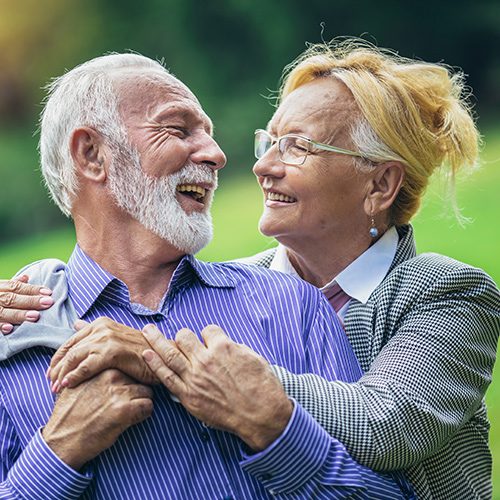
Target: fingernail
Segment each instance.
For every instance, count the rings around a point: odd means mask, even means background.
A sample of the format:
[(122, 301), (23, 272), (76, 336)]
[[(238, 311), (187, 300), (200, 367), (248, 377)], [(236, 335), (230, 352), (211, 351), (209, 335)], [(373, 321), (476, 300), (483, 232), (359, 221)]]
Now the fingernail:
[(51, 367), (49, 366), (46, 372), (46, 378), (50, 378), (50, 375)]
[(4, 324), (3, 326), (2, 324), (1, 330), (3, 334), (7, 334), (11, 332), (13, 329), (13, 325), (9, 324)]
[(56, 393), (59, 386), (59, 381), (57, 380), (53, 382), (51, 386), (51, 392), (55, 394)]
[(40, 299), (40, 304), (43, 306), (49, 306), (53, 305), (54, 301), (55, 300), (51, 297), (44, 297)]
[(29, 320), (35, 320), (39, 319), (40, 314), (39, 311), (28, 311), (26, 314), (26, 319)]
[(40, 294), (45, 295), (52, 295), (52, 290), (48, 288), (44, 288), (46, 287), (40, 289)]
[(153, 360), (154, 355), (152, 351), (148, 350), (145, 350), (142, 355), (144, 360), (147, 362), (149, 362)]
[(69, 382), (67, 378), (65, 378), (61, 383), (61, 387), (64, 388), (68, 386), (69, 384)]

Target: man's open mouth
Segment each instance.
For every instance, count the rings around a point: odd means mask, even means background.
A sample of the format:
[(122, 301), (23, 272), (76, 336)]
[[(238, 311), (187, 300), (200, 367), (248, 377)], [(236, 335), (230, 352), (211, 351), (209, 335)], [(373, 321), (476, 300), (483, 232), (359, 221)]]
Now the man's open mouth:
[(182, 184), (177, 186), (176, 191), (185, 195), (189, 196), (195, 200), (201, 202), (203, 202), (206, 193), (206, 189), (198, 185), (190, 184)]

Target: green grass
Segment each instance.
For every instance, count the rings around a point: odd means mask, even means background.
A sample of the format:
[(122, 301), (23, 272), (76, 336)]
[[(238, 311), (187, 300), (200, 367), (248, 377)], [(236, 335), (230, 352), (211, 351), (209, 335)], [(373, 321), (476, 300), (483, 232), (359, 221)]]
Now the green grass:
[[(497, 228), (500, 211), (498, 205), (498, 188), (500, 184), (500, 141), (487, 142), (483, 157), (486, 162), (482, 169), (464, 182), (460, 182), (457, 187), (459, 204), (465, 215), (474, 221), (462, 227), (453, 219), (442, 217), (443, 203), (440, 198), (439, 184), (432, 185), (427, 194), (421, 211), (414, 221), (418, 248), (419, 252), (430, 251), (442, 253), (484, 269), (500, 284), (500, 232)], [(273, 241), (260, 235), (257, 228), (262, 202), (260, 191), (250, 172), (244, 179), (221, 180), (221, 185), (214, 202), (213, 211), (215, 230), (214, 241), (198, 255), (204, 260), (218, 261), (249, 255), (273, 245)], [(8, 277), (28, 262), (47, 257), (56, 257), (67, 260), (75, 243), (73, 229), (63, 229), (4, 245), (0, 250), (0, 277)], [(500, 407), (500, 364), (496, 365), (493, 383), (487, 393), (490, 420), (492, 424), (491, 435), (491, 444), (494, 460), (494, 499), (500, 500)], [(500, 130), (489, 130), (488, 137), (500, 137)]]

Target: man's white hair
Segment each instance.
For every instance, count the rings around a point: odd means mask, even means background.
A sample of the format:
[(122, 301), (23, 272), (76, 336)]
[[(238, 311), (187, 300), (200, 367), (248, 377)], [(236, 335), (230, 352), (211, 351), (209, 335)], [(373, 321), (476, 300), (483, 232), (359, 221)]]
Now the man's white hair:
[(118, 54), (114, 53), (93, 59), (78, 66), (52, 81), (47, 87), (48, 92), (40, 122), (40, 140), (39, 145), (42, 173), (52, 198), (66, 216), (71, 216), (72, 200), (78, 189), (77, 177), (70, 151), (70, 138), (75, 129), (86, 126), (91, 127), (101, 133), (114, 150), (128, 140), (123, 120), (120, 115), (118, 107), (118, 99), (114, 84), (113, 70), (121, 68), (141, 68), (172, 76), (162, 64), (144, 56), (136, 54)]

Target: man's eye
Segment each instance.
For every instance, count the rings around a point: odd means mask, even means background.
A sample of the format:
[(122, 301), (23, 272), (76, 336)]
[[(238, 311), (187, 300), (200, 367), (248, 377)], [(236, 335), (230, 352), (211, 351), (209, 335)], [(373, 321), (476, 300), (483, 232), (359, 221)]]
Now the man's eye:
[(166, 126), (162, 127), (162, 129), (173, 135), (181, 137), (184, 137), (188, 135), (187, 130), (183, 127), (178, 126), (174, 126), (168, 125), (170, 126)]

